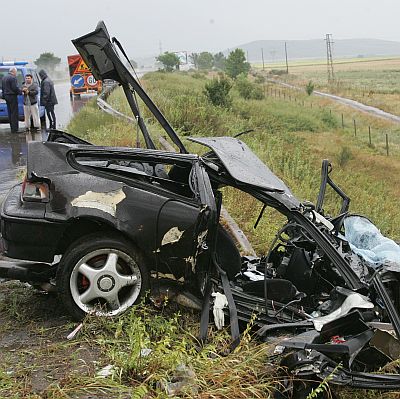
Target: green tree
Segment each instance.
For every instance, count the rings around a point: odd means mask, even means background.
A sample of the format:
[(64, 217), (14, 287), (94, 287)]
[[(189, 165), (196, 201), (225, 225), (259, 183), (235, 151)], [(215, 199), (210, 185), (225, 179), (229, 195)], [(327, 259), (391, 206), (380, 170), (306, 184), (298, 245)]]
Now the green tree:
[(217, 52), (219, 53), (214, 54), (214, 58), (213, 63), (214, 67), (220, 70), (224, 71), (226, 66), (226, 58), (222, 52)]
[(164, 67), (164, 70), (168, 72), (172, 72), (174, 69), (178, 69), (180, 61), (178, 56), (174, 53), (170, 52), (166, 52), (156, 58), (157, 60), (158, 61), (162, 63)]
[(211, 69), (213, 65), (213, 62), (214, 58), (212, 54), (208, 52), (202, 52), (198, 55), (197, 59), (197, 63), (198, 69), (206, 70), (207, 69)]
[(245, 74), (246, 76), (250, 69), (250, 64), (246, 61), (245, 52), (241, 49), (238, 48), (230, 53), (226, 61), (226, 72), (230, 77), (234, 79), (240, 74)]
[(34, 61), (34, 64), (41, 68), (47, 69), (51, 71), (54, 71), (55, 67), (60, 64), (61, 60), (61, 58), (57, 57), (52, 53), (51, 52), (48, 52), (40, 54), (39, 58)]
[(214, 78), (205, 85), (204, 93), (210, 103), (211, 102), (214, 106), (229, 107), (232, 101), (229, 95), (232, 85), (231, 81), (223, 75), (221, 74), (218, 78)]
[(197, 70), (198, 66), (198, 60), (199, 54), (197, 53), (193, 53), (189, 55), (189, 58), (192, 63), (195, 67)]

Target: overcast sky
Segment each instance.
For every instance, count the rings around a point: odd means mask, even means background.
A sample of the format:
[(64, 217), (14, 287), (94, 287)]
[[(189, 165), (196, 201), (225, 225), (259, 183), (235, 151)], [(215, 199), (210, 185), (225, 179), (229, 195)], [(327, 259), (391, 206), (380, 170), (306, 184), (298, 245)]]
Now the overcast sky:
[(118, 37), (132, 59), (159, 53), (160, 41), (163, 51), (197, 51), (206, 50), (214, 52), (256, 40), (279, 39), (322, 39), (326, 33), (332, 33), (334, 39), (357, 38), (373, 38), (400, 41), (400, 0), (334, 0), (330, 2), (323, 0), (146, 0), (139, 1), (135, 0), (21, 0), (15, 1), (1, 0), (1, 25), (0, 58), (34, 60), (41, 52), (50, 51), (65, 59), (65, 55), (76, 53), (70, 40), (94, 29), (98, 20), (104, 20), (111, 36)]

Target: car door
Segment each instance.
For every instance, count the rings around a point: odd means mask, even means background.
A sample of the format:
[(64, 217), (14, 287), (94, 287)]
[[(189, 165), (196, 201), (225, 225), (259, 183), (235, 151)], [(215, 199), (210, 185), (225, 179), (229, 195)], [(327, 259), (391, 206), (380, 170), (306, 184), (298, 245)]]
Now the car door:
[(193, 201), (187, 202), (173, 195), (164, 203), (159, 212), (157, 219), (156, 241), (157, 245), (157, 261), (160, 266), (167, 265), (169, 271), (177, 278), (183, 277), (188, 278), (194, 275), (199, 268), (204, 268), (208, 261), (208, 248), (211, 247), (209, 240), (211, 236), (210, 231), (215, 210), (215, 202), (210, 182), (207, 174), (197, 161), (195, 162), (188, 176), (190, 186), (194, 196)]

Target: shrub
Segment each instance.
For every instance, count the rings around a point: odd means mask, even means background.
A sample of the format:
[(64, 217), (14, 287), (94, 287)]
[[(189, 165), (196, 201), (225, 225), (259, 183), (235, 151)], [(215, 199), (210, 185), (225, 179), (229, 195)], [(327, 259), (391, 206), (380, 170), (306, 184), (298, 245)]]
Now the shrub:
[(269, 73), (272, 75), (278, 75), (278, 76), (287, 74), (287, 71), (286, 70), (278, 69), (272, 69)]
[(260, 84), (261, 84), (265, 83), (265, 79), (266, 80), (264, 76), (260, 75), (257, 75), (255, 78), (255, 83)]
[(205, 75), (201, 73), (195, 72), (191, 74), (192, 77), (196, 79), (204, 79), (205, 77)]
[(253, 83), (248, 80), (245, 75), (242, 74), (237, 77), (235, 84), (235, 86), (238, 91), (240, 96), (245, 99), (255, 99), (259, 100), (264, 98), (263, 90), (260, 87)]
[(324, 109), (322, 113), (321, 119), (324, 124), (329, 128), (337, 128), (338, 126), (338, 121), (336, 117), (331, 114), (332, 113), (325, 109)]
[(313, 93), (314, 89), (314, 85), (312, 81), (310, 80), (307, 84), (305, 88), (306, 92), (309, 96)]
[(229, 79), (222, 75), (221, 74), (218, 78), (214, 78), (209, 82), (206, 83), (205, 87), (203, 92), (207, 99), (215, 106), (230, 107), (232, 101), (229, 95), (229, 93), (232, 87), (232, 83)]

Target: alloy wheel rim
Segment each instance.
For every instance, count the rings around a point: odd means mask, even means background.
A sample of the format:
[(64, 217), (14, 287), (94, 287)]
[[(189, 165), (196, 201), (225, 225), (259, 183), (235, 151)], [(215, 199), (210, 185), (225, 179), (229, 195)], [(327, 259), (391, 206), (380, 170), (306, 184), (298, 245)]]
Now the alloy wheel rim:
[(73, 299), (77, 306), (86, 313), (93, 313), (100, 316), (114, 316), (121, 313), (134, 304), (140, 294), (142, 285), (141, 274), (139, 267), (133, 258), (128, 254), (122, 251), (112, 248), (105, 248), (92, 251), (81, 258), (76, 264), (72, 271), (70, 278), (70, 291)]

